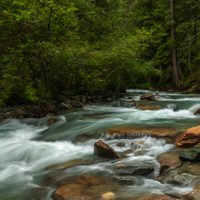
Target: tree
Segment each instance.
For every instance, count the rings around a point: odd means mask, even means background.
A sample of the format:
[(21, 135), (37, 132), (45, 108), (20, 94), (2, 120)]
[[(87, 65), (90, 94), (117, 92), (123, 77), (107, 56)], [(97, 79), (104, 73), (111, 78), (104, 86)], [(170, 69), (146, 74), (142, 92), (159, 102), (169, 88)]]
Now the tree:
[(173, 45), (172, 48), (172, 52), (173, 68), (173, 73), (175, 85), (178, 87), (180, 86), (180, 82), (179, 77), (177, 66), (176, 59), (176, 54), (174, 44), (174, 22), (173, 11), (174, 13), (173, 9), (174, 11), (173, 4), (173, 0), (170, 0), (170, 8), (171, 24), (171, 37)]

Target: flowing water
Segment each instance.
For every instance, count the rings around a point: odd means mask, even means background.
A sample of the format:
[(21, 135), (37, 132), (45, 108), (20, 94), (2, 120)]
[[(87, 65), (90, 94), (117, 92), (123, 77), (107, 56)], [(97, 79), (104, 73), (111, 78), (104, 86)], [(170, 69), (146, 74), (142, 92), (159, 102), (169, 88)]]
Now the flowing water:
[[(103, 133), (107, 128), (121, 126), (133, 126), (142, 127), (144, 126), (162, 128), (163, 126), (173, 128), (182, 131), (188, 128), (200, 125), (200, 116), (192, 114), (200, 108), (200, 95), (171, 94), (162, 92), (155, 92), (157, 101), (152, 102), (148, 101), (140, 101), (140, 96), (150, 92), (147, 90), (127, 90), (127, 92), (122, 100), (131, 101), (130, 97), (134, 98), (141, 105), (146, 104), (159, 105), (164, 109), (153, 111), (145, 111), (139, 110), (135, 107), (120, 107), (119, 100), (109, 103), (87, 106), (82, 109), (77, 109), (58, 115), (59, 121), (48, 128), (45, 123), (51, 116), (41, 119), (25, 119), (23, 120), (9, 119), (0, 124), (0, 138), (1, 142), (0, 149), (0, 200), (49, 200), (56, 188), (51, 181), (46, 181), (54, 174), (59, 174), (60, 177), (72, 182), (78, 177), (84, 174), (109, 178), (114, 177), (113, 172), (114, 166), (119, 163), (147, 163), (153, 165), (155, 169), (154, 173), (147, 176), (139, 177), (141, 182), (138, 186), (122, 186), (118, 185), (114, 182), (104, 185), (89, 188), (88, 191), (94, 190), (99, 194), (109, 192), (114, 192), (118, 199), (132, 198), (153, 193), (160, 194), (174, 192), (183, 194), (188, 193), (192, 190), (192, 186), (176, 186), (168, 184), (162, 184), (153, 178), (157, 176), (160, 165), (156, 158), (161, 154), (172, 150), (174, 146), (165, 142), (165, 140), (146, 137), (134, 139), (117, 139), (109, 140), (105, 137), (103, 137)], [(145, 143), (145, 145), (136, 145), (135, 151), (131, 152), (124, 158), (120, 160), (108, 160), (94, 155), (94, 143), (100, 138), (113, 148), (117, 152), (119, 153), (131, 148), (131, 142), (137, 141)], [(45, 170), (50, 166), (71, 161), (77, 159), (91, 159), (95, 161), (88, 165), (84, 165), (76, 166), (59, 171), (51, 170)], [(126, 142), (126, 147), (119, 147), (115, 145), (122, 141)], [(145, 150), (142, 154), (136, 155), (138, 150)]]

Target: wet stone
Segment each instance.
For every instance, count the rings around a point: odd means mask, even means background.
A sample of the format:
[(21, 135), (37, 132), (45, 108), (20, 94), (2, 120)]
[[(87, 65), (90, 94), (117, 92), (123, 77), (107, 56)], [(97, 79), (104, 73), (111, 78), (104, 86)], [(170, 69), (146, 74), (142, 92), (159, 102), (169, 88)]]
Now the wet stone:
[(165, 181), (170, 184), (180, 185), (184, 184), (182, 185), (194, 185), (198, 183), (199, 181), (200, 183), (200, 178), (197, 176), (192, 175), (184, 173), (182, 174), (180, 174), (169, 176)]
[(175, 142), (174, 140), (174, 145), (181, 147), (192, 147), (198, 143), (199, 143), (200, 139), (200, 126), (196, 126), (198, 127), (195, 127), (188, 129), (184, 132), (183, 133), (180, 137), (176, 138)]
[(121, 147), (125, 147), (126, 143), (124, 142), (119, 142), (119, 144), (118, 142), (116, 146)]
[(135, 153), (136, 149), (127, 149), (129, 150), (125, 150), (125, 151), (120, 153), (120, 155), (123, 159), (124, 158), (128, 157), (128, 154), (132, 154)]
[(94, 154), (97, 155), (108, 158), (113, 159), (119, 159), (120, 157), (120, 155), (115, 152), (110, 146), (103, 142), (104, 141), (98, 140), (100, 141), (95, 142), (94, 147)]
[(159, 110), (163, 108), (161, 106), (147, 105), (141, 105), (139, 108), (139, 110)]
[(151, 166), (147, 164), (118, 164), (114, 167), (113, 171), (115, 174), (120, 175), (145, 175), (150, 173), (154, 171), (154, 168)]
[(199, 162), (200, 160), (200, 148), (191, 148), (193, 149), (189, 149), (187, 150), (182, 152), (179, 157), (181, 161), (186, 162), (188, 161), (193, 162)]
[(120, 177), (118, 180), (118, 184), (123, 185), (140, 185), (141, 183), (141, 182), (137, 177), (131, 176), (123, 176), (125, 177)]
[(148, 100), (155, 101), (155, 98), (153, 94), (151, 93), (143, 95), (142, 95), (140, 99), (143, 100)]

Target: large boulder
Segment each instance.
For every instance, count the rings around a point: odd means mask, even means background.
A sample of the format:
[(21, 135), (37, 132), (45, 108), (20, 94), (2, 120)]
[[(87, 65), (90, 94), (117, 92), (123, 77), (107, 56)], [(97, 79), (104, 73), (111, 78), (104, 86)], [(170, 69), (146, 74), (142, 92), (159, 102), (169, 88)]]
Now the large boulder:
[(190, 186), (199, 182), (200, 178), (199, 173), (200, 175), (200, 169), (199, 164), (187, 163), (182, 163), (177, 166), (175, 167), (177, 168), (172, 168), (166, 172), (161, 174), (161, 175), (155, 178), (157, 180), (163, 183), (167, 182), (170, 183), (178, 185), (184, 184), (182, 185), (190, 185)]
[(138, 108), (141, 110), (159, 110), (163, 108), (161, 106), (147, 105), (142, 105)]
[(194, 148), (190, 149), (186, 149), (188, 150), (182, 152), (179, 157), (181, 161), (186, 162), (188, 161), (193, 162), (199, 162), (200, 160), (200, 148)]
[(155, 101), (155, 96), (151, 93), (143, 95), (139, 98), (142, 100)]
[(199, 181), (200, 183), (200, 179), (199, 176), (192, 175), (190, 174), (185, 173), (181, 174), (176, 174), (168, 176), (165, 180), (165, 182), (170, 183), (168, 184), (183, 185), (194, 185), (198, 183)]
[(184, 132), (183, 133), (180, 137), (176, 138), (175, 142), (173, 143), (177, 146), (182, 147), (191, 147), (198, 143), (200, 140), (200, 126), (196, 126), (198, 127), (195, 127), (188, 129)]
[(143, 175), (148, 174), (154, 171), (154, 168), (148, 164), (118, 164), (114, 167), (113, 171), (115, 174), (120, 175)]
[(119, 159), (120, 157), (120, 155), (115, 152), (112, 148), (101, 140), (100, 140), (96, 142), (95, 141), (94, 148), (94, 154), (107, 158), (115, 159)]

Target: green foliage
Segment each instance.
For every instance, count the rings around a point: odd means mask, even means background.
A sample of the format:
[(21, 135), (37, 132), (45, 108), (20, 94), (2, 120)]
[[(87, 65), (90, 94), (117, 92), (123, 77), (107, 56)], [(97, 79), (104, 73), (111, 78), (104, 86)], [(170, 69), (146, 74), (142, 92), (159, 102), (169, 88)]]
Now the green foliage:
[[(13, 104), (25, 103), (31, 101), (38, 103), (49, 99), (54, 98), (62, 92), (70, 90), (76, 93), (91, 93), (109, 90), (118, 91), (131, 87), (148, 88), (158, 83), (162, 71), (161, 84), (172, 78), (172, 68), (171, 47), (176, 48), (177, 60), (186, 78), (188, 73), (195, 73), (200, 60), (200, 40), (197, 33), (199, 30), (199, 6), (198, 1), (193, 0), (181, 1), (179, 0), (174, 3), (174, 15), (175, 41), (170, 40), (170, 25), (171, 27), (169, 4), (169, 0), (142, 0), (133, 2), (129, 0), (105, 0), (101, 1), (97, 0), (76, 0), (72, 1), (64, 0), (57, 1), (49, 0), (42, 1), (38, 0), (4, 0), (0, 2), (1, 15), (0, 22), (0, 78), (2, 78), (1, 89), (3, 92), (2, 102)], [(182, 83), (189, 83), (183, 79)]]

